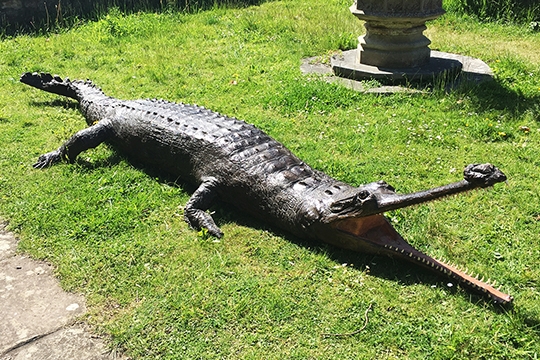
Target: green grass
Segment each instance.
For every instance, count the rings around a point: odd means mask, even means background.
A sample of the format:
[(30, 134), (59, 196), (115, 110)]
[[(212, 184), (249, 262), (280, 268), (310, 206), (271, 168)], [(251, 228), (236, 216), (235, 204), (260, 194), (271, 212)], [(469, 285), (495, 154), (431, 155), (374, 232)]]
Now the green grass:
[[(125, 16), (113, 11), (99, 21), (44, 36), (20, 36), (0, 41), (0, 213), (21, 236), (20, 250), (53, 263), (64, 289), (84, 294), (90, 305), (86, 319), (98, 332), (112, 335), (111, 346), (125, 351), (134, 358), (327, 359), (379, 358), (535, 359), (540, 352), (540, 255), (539, 234), (540, 96), (540, 35), (522, 26), (483, 24), (451, 14), (431, 24), (428, 32), (433, 48), (482, 58), (493, 68), (497, 80), (477, 86), (465, 86), (448, 93), (440, 89), (417, 94), (374, 95), (356, 93), (316, 78), (300, 75), (300, 59), (356, 46), (355, 38), (362, 33), (362, 24), (349, 14), (349, 1), (274, 1), (243, 9), (218, 8), (189, 15), (174, 12), (163, 14), (141, 13)], [(503, 311), (429, 273), (388, 258), (348, 253), (322, 244), (301, 241), (242, 214), (229, 205), (218, 204), (211, 210), (226, 235), (220, 242), (188, 228), (182, 218), (182, 208), (192, 191), (153, 169), (139, 168), (105, 145), (84, 153), (75, 164), (61, 164), (40, 172), (30, 167), (40, 154), (55, 148), (85, 124), (74, 103), (20, 84), (17, 78), (25, 71), (45, 71), (75, 78), (91, 78), (111, 96), (127, 99), (153, 97), (202, 105), (253, 123), (280, 141), (312, 166), (353, 185), (384, 179), (404, 193), (458, 180), (466, 163), (493, 162), (510, 177), (507, 184), (387, 214), (398, 231), (419, 249), (496, 280), (515, 297), (515, 309)], [(355, 336), (323, 338), (322, 333), (349, 333), (365, 325), (364, 313), (372, 303), (366, 328)]]
[(451, 12), (474, 17), (486, 22), (491, 22), (493, 21), (516, 24), (523, 24), (530, 25), (535, 31), (539, 30), (537, 22), (540, 20), (540, 4), (534, 0), (445, 0), (444, 5), (445, 9)]

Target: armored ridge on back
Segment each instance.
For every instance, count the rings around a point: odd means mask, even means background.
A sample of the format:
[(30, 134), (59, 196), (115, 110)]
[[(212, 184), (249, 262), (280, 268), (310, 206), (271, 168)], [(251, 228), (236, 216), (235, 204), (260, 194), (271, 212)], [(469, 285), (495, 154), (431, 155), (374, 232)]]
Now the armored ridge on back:
[(206, 228), (211, 235), (218, 237), (224, 235), (206, 210), (211, 206), (215, 198), (219, 198), (271, 224), (303, 238), (320, 240), (349, 250), (396, 256), (432, 269), (486, 295), (496, 303), (509, 305), (513, 298), (489, 284), (472, 277), (455, 267), (432, 258), (415, 249), (397, 233), (382, 214), (383, 212), (429, 201), (468, 190), (487, 187), (506, 180), (506, 176), (492, 164), (471, 164), (464, 169), (464, 180), (429, 190), (408, 194), (397, 194), (391, 186), (381, 181), (357, 187), (352, 187), (308, 166), (281, 144), (257, 128), (242, 121), (224, 116), (198, 106), (167, 102), (163, 100), (143, 100), (123, 101), (108, 97), (90, 81), (72, 81), (48, 74), (26, 73), (21, 78), (22, 82), (42, 90), (70, 97), (78, 101), (89, 127), (78, 132), (56, 150), (40, 156), (34, 167), (45, 168), (64, 159), (74, 161), (79, 153), (106, 141), (131, 158), (159, 168), (197, 186), (196, 190), (184, 208), (185, 219), (194, 229)]

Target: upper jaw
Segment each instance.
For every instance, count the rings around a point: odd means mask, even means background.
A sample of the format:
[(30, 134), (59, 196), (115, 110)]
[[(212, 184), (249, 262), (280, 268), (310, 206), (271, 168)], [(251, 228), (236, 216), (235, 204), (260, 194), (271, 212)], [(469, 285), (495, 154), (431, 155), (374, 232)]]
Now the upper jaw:
[(355, 192), (339, 199), (330, 204), (328, 216), (328, 221), (333, 221), (353, 217), (364, 217), (434, 200), (447, 196), (471, 190), (477, 188), (483, 188), (492, 186), (496, 183), (503, 182), (507, 179), (505, 174), (493, 165), (487, 163), (485, 164), (472, 164), (467, 166), (464, 170), (464, 176), (463, 180), (446, 185), (418, 192), (406, 194), (397, 194), (391, 186), (382, 181), (371, 183), (358, 188)]

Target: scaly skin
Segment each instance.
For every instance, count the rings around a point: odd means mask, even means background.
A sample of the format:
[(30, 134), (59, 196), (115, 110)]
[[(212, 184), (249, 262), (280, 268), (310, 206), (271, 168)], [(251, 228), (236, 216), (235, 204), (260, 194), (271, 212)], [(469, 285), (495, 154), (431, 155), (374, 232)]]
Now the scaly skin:
[(220, 198), (259, 218), (302, 238), (315, 239), (350, 250), (395, 256), (431, 269), (484, 294), (496, 303), (507, 304), (512, 303), (512, 297), (450, 265), (432, 258), (409, 245), (392, 227), (382, 214), (383, 212), (417, 204), (477, 188), (484, 188), (506, 180), (506, 176), (492, 164), (471, 164), (465, 168), (463, 180), (433, 189), (410, 194), (396, 194), (391, 186), (382, 181), (372, 183), (356, 188), (311, 168), (282, 145), (252, 125), (211, 111), (195, 105), (173, 103), (162, 100), (145, 100), (123, 101), (108, 97), (90, 81), (72, 81), (48, 74), (26, 73), (21, 78), (22, 82), (42, 90), (70, 97), (78, 101), (89, 127), (78, 132), (56, 150), (40, 156), (34, 167), (43, 169), (64, 159), (74, 161), (79, 153), (107, 141), (131, 158), (159, 168), (192, 183), (198, 187), (184, 208), (185, 219), (194, 229), (206, 228), (211, 235), (221, 238), (223, 234), (207, 211), (215, 198)]

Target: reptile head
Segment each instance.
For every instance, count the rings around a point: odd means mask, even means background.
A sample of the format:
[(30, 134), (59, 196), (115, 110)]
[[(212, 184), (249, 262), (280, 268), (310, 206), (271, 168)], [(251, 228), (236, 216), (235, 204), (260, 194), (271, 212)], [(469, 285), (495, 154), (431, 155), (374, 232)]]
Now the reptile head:
[(402, 237), (382, 214), (383, 212), (436, 199), (445, 196), (479, 187), (486, 187), (507, 179), (502, 172), (490, 164), (474, 164), (466, 167), (462, 181), (437, 188), (416, 193), (401, 195), (395, 193), (393, 188), (384, 182), (372, 183), (357, 189), (349, 189), (343, 196), (329, 204), (327, 212), (322, 221), (313, 225), (313, 234), (321, 240), (350, 250), (368, 253), (383, 254), (401, 258), (431, 269), (443, 275), (447, 276), (464, 285), (486, 295), (497, 304), (511, 304), (513, 298), (497, 289), (492, 285), (470, 275), (454, 266), (435, 259), (417, 250), (406, 241)]

